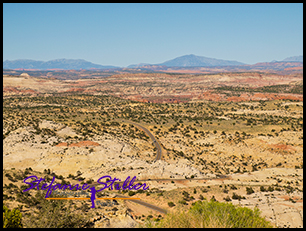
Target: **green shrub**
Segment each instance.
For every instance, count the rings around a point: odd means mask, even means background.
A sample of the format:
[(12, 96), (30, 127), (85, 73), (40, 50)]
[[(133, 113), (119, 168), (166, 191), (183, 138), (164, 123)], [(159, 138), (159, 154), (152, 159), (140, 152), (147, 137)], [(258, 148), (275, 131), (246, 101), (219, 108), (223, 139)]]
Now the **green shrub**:
[(270, 186), (269, 186), (267, 191), (272, 192), (274, 191), (274, 187)]
[(206, 198), (204, 197), (200, 194), (199, 196), (199, 200), (204, 200)]
[(231, 203), (227, 203), (214, 201), (198, 201), (186, 212), (180, 212), (168, 213), (164, 218), (164, 219), (158, 222), (145, 224), (147, 228), (148, 227), (173, 228), (208, 228), (212, 227), (219, 228), (262, 228), (273, 227), (271, 223), (267, 221), (262, 217), (260, 216), (260, 212), (258, 208), (252, 209), (235, 206)]
[(254, 193), (254, 189), (253, 191), (252, 187), (246, 187), (247, 195)]
[(7, 207), (3, 205), (3, 228), (21, 228), (23, 227), (22, 222), (22, 215), (20, 211), (16, 208), (11, 211)]
[(170, 207), (174, 207), (176, 205), (172, 202), (168, 202), (168, 206)]
[(72, 201), (54, 200), (45, 200), (45, 193), (39, 192), (35, 196), (35, 200), (38, 202), (35, 208), (38, 208), (38, 212), (31, 213), (29, 217), (25, 217), (24, 221), (24, 225), (27, 228), (85, 228), (92, 227), (89, 216), (82, 214), (77, 214), (72, 211)]
[(129, 191), (128, 194), (130, 196), (132, 196), (136, 194), (137, 193), (133, 191)]
[(247, 199), (243, 196), (237, 195), (238, 194), (234, 193), (233, 192), (232, 199), (236, 200)]

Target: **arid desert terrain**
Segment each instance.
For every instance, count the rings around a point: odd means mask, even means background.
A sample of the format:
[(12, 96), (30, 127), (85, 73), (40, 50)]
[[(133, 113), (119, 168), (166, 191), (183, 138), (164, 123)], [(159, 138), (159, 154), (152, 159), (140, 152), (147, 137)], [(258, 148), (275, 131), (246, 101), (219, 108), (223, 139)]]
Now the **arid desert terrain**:
[[(32, 190), (27, 193), (22, 192), (26, 185), (22, 182), (27, 176), (36, 175), (50, 180), (54, 175), (59, 183), (83, 183), (94, 184), (101, 177), (107, 175), (124, 180), (129, 176), (136, 176), (139, 183), (146, 183), (150, 188), (146, 191), (106, 190), (98, 196), (118, 197), (118, 199), (99, 201), (97, 208), (90, 208), (90, 200), (72, 200), (68, 203), (74, 213), (79, 215), (79, 219), (84, 227), (139, 227), (149, 220), (157, 222), (167, 214), (176, 211), (187, 211), (195, 201), (214, 200), (250, 208), (259, 208), (263, 217), (277, 227), (303, 227), (303, 74), (299, 72), (283, 73), (255, 72), (229, 72), (196, 74), (184, 73), (115, 73), (110, 75), (104, 74), (84, 78), (86, 71), (74, 72), (81, 77), (77, 79), (67, 79), (57, 78), (53, 73), (35, 77), (29, 72), (20, 75), (13, 72), (3, 75), (3, 192), (4, 204), (12, 209), (18, 207), (25, 218), (25, 226), (30, 227), (32, 221), (45, 205), (38, 190)], [(139, 198), (144, 204), (137, 203), (133, 200), (123, 200), (119, 197)], [(160, 151), (161, 157), (156, 158)]]

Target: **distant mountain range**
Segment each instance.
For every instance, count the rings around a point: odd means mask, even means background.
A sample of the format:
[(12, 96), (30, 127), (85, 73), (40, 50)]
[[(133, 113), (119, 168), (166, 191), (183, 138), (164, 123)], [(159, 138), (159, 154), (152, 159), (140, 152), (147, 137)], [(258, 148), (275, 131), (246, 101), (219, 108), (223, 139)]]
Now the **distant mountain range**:
[(281, 61), (289, 62), (288, 61), (300, 62), (303, 62), (303, 56), (301, 55), (302, 56), (297, 56), (289, 57)]
[(139, 64), (127, 66), (130, 68), (134, 68), (153, 65), (156, 66), (178, 67), (202, 67), (221, 66), (242, 65), (244, 65), (244, 63), (235, 61), (224, 60), (220, 59), (210, 58), (202, 56), (198, 56), (191, 54), (190, 55), (186, 55), (175, 58), (171, 60), (169, 60), (159, 64)]
[(212, 58), (202, 57), (204, 56), (198, 56), (191, 54), (190, 55), (186, 55), (178, 57), (174, 59), (164, 62), (158, 65), (169, 66), (167, 67), (173, 66), (186, 67), (190, 66), (191, 67), (200, 66), (198, 67), (217, 66), (223, 66), (240, 65), (244, 65), (245, 63), (234, 61), (225, 60)]
[(38, 61), (26, 59), (19, 59), (21, 60), (17, 60), (11, 61), (7, 60), (3, 62), (3, 69), (37, 69), (41, 70), (52, 69), (58, 69), (71, 70), (90, 69), (94, 68), (96, 69), (100, 69), (119, 68), (115, 66), (106, 66), (92, 63), (82, 59), (59, 59), (47, 61)]
[[(7, 60), (3, 62), (3, 69), (36, 69), (40, 70), (55, 69), (71, 70), (90, 69), (104, 69), (121, 68), (116, 66), (108, 66), (97, 64), (92, 63), (82, 59), (59, 59), (47, 61), (38, 61), (26, 59), (21, 59), (12, 61)], [(191, 54), (182, 56), (157, 64), (150, 64), (144, 63), (129, 65), (128, 68), (137, 68), (154, 66), (177, 67), (203, 67), (226, 66), (233, 66), (248, 65), (242, 62), (210, 58)], [(303, 56), (292, 56), (294, 57), (289, 57), (281, 61), (271, 61), (274, 62), (303, 62)]]

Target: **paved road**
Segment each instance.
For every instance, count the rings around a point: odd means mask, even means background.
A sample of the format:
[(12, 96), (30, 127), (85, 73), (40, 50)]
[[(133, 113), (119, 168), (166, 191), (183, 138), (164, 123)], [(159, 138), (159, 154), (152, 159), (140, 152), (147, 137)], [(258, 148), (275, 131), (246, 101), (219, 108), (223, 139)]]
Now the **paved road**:
[(152, 133), (146, 128), (141, 125), (138, 124), (134, 122), (129, 121), (125, 121), (125, 119), (123, 122), (129, 123), (134, 125), (140, 128), (150, 137), (153, 142), (153, 143), (155, 146), (157, 151), (157, 155), (155, 159), (155, 161), (157, 160), (161, 160), (162, 154), (162, 148), (161, 146), (156, 139)]
[[(161, 208), (156, 206), (140, 200), (135, 200), (131, 199), (132, 202), (135, 203), (142, 205), (146, 207), (157, 211), (161, 213), (166, 214), (167, 212), (167, 211)], [(122, 198), (126, 198), (128, 197), (116, 194), (115, 197)], [(127, 198), (126, 200), (128, 200)]]
[[(161, 160), (162, 153), (162, 149), (160, 145), (151, 132), (146, 128), (134, 122), (128, 121), (123, 120), (122, 122), (124, 122), (132, 124), (140, 128), (145, 132), (147, 133), (147, 134), (151, 139), (157, 150), (157, 155), (155, 159), (155, 161), (157, 160)], [(167, 211), (161, 208), (143, 201), (139, 200), (135, 200), (131, 199), (131, 201), (135, 203), (140, 204), (148, 208), (158, 211), (158, 212), (166, 214), (168, 212)], [(163, 180), (161, 181), (168, 180), (178, 180), (182, 181), (191, 180), (202, 180), (215, 179), (226, 178), (226, 176), (221, 175), (213, 178), (207, 178), (195, 179), (197, 178), (189, 179), (172, 179), (174, 178), (168, 179), (154, 179), (140, 180), (143, 181), (148, 181)], [(116, 194), (115, 197), (127, 198), (128, 197), (124, 196)], [(95, 183), (91, 185), (95, 185), (99, 183)], [(138, 180), (134, 181), (137, 182), (137, 181)]]

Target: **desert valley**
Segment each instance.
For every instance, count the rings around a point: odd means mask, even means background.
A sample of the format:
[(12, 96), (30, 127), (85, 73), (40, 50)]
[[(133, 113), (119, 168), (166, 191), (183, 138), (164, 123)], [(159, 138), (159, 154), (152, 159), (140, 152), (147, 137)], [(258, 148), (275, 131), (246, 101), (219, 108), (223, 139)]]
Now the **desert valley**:
[[(121, 179), (136, 176), (138, 182), (147, 184), (150, 189), (133, 191), (121, 190), (106, 190), (99, 193), (98, 197), (108, 196), (115, 199), (96, 201), (96, 208), (91, 208), (90, 200), (53, 201), (59, 207), (58, 216), (64, 216), (61, 211), (66, 205), (76, 216), (70, 221), (82, 227), (140, 227), (159, 222), (169, 213), (188, 210), (196, 201), (217, 201), (260, 210), (262, 216), (275, 227), (303, 227), (303, 63), (289, 62), (236, 67), (172, 68), (161, 66), (147, 66), (117, 69), (67, 70), (3, 70), (3, 202), (9, 209), (18, 208), (23, 215), (25, 227), (37, 227), (48, 222), (48, 215), (43, 215), (43, 210), (52, 206), (39, 190), (22, 191), (28, 187), (22, 181), (27, 177), (33, 175), (51, 180), (54, 175), (57, 183), (94, 184), (101, 177), (107, 175)], [(138, 200), (121, 200), (120, 197), (138, 198)]]

